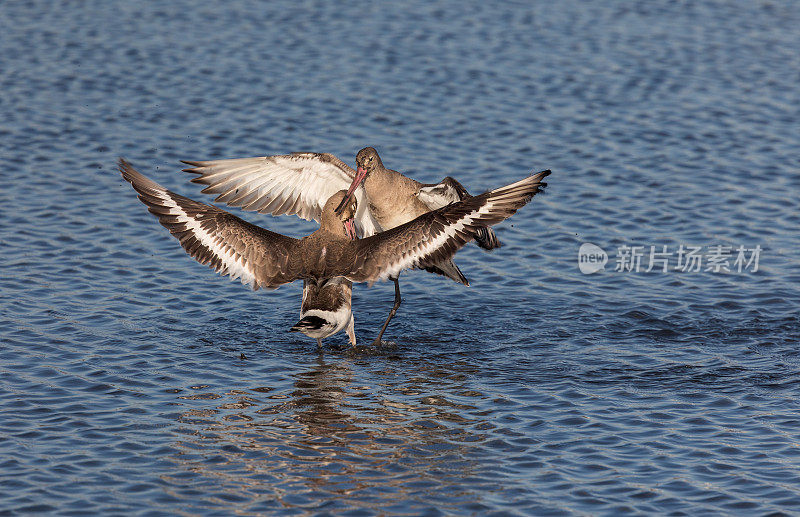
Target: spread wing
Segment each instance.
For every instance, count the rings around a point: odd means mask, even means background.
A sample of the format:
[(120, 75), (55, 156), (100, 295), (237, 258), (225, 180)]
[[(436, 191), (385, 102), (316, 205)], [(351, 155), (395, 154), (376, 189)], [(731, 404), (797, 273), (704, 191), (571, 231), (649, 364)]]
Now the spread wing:
[(208, 265), (220, 274), (229, 275), (233, 279), (241, 278), (242, 283), (250, 285), (253, 289), (264, 288), (273, 288), (296, 279), (289, 263), (292, 252), (299, 241), (258, 227), (216, 207), (200, 203), (171, 192), (138, 172), (126, 160), (120, 159), (119, 169), (123, 176), (139, 194), (139, 198), (180, 243), (189, 255), (202, 264)]
[(356, 249), (351, 272), (345, 275), (349, 280), (370, 282), (396, 276), (404, 269), (425, 267), (451, 258), (458, 250), (475, 237), (480, 228), (499, 223), (512, 215), (547, 185), (542, 180), (551, 173), (547, 170), (533, 175), (512, 184), (457, 202), (427, 213), (409, 222), (374, 236), (353, 242)]
[[(325, 202), (336, 192), (348, 189), (355, 176), (355, 171), (332, 154), (305, 152), (263, 157), (206, 161), (182, 161), (194, 167), (183, 171), (199, 175), (190, 181), (207, 186), (202, 193), (216, 195), (215, 201), (246, 210), (277, 215), (296, 215), (307, 220), (319, 220)], [(380, 229), (370, 212), (363, 186), (356, 191), (358, 209), (355, 219), (359, 237), (374, 235)]]
[[(447, 176), (439, 184), (427, 184), (422, 186), (417, 194), (418, 198), (427, 206), (431, 209), (437, 209), (470, 197), (469, 192), (454, 178)], [(502, 246), (495, 233), (491, 228), (485, 226), (479, 228), (474, 237), (477, 245), (486, 250), (491, 250)]]

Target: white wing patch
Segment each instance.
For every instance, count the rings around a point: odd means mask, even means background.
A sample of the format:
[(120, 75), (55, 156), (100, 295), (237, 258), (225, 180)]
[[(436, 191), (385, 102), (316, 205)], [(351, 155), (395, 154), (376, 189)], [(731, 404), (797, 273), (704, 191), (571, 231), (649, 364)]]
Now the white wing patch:
[(357, 209), (354, 218), (356, 229), (356, 234), (358, 238), (364, 238), (374, 235), (383, 231), (380, 225), (374, 217), (369, 208), (369, 202), (363, 184), (357, 188), (354, 194), (357, 202)]
[(417, 194), (418, 198), (427, 206), (432, 210), (438, 209), (450, 204), (461, 200), (456, 189), (449, 185), (440, 183), (436, 185), (421, 188)]

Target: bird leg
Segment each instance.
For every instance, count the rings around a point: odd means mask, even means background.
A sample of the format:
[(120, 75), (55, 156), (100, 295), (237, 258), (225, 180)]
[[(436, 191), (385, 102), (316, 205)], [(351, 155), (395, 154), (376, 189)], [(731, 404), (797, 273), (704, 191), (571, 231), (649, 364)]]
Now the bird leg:
[(396, 313), (402, 301), (400, 293), (399, 284), (399, 280), (397, 276), (391, 280), (393, 280), (395, 285), (395, 297), (394, 304), (390, 312), (388, 317), (382, 327), (377, 337), (373, 343), (374, 346), (380, 346), (382, 337), (389, 323)]
[(315, 339), (317, 340), (318, 350), (321, 350), (322, 348), (322, 343), (320, 338)]
[(346, 328), (346, 332), (348, 336), (351, 346), (356, 346), (356, 339), (354, 331), (354, 319), (351, 312), (351, 315), (349, 323), (347, 327)]

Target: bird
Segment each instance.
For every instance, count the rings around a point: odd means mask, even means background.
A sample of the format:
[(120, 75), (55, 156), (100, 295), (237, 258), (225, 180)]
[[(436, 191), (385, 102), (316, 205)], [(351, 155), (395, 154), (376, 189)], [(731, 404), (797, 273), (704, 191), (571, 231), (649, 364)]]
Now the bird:
[[(344, 199), (336, 209), (337, 213), (347, 200), (352, 198), (362, 185), (370, 204), (370, 213), (385, 231), (407, 222), (429, 211), (470, 197), (468, 191), (456, 180), (450, 176), (446, 177), (437, 184), (423, 184), (400, 173), (385, 167), (376, 149), (372, 147), (365, 147), (356, 154), (356, 173)], [(448, 277), (469, 287), (469, 282), (451, 258), (438, 263), (428, 270)], [(475, 241), (482, 249), (491, 250), (502, 246), (493, 230), (485, 226), (479, 226), (475, 234)], [(394, 304), (375, 341), (379, 344), (387, 327), (399, 308), (402, 301), (399, 286), (399, 277), (393, 277), (395, 292)]]
[[(367, 147), (357, 153), (356, 162), (364, 165), (365, 175), (356, 182), (358, 173), (333, 154), (305, 152), (262, 157), (206, 161), (181, 161), (191, 167), (183, 171), (199, 175), (191, 181), (207, 186), (201, 192), (216, 195), (216, 201), (232, 206), (274, 215), (296, 215), (305, 219), (318, 219), (323, 202), (335, 191), (346, 188), (357, 197), (360, 209), (355, 218), (360, 237), (370, 236), (379, 231), (390, 229), (428, 211), (470, 197), (466, 189), (449, 175), (437, 184), (423, 184), (384, 167), (375, 148)], [(438, 264), (430, 264), (424, 269), (447, 276), (460, 283), (470, 285), (467, 279), (451, 259)], [(479, 227), (474, 238), (479, 246), (488, 251), (502, 245), (491, 228)], [(379, 345), (386, 329), (402, 302), (398, 279), (393, 279), (395, 286), (394, 304), (374, 343)]]
[(543, 171), (510, 184), (425, 213), (408, 222), (369, 237), (352, 239), (358, 206), (357, 200), (353, 198), (342, 204), (347, 192), (337, 191), (329, 198), (320, 211), (320, 229), (299, 240), (276, 233), (245, 221), (217, 207), (198, 202), (172, 192), (138, 172), (126, 160), (120, 159), (119, 167), (124, 179), (131, 183), (139, 198), (180, 243), (191, 257), (225, 275), (240, 279), (254, 289), (262, 288), (269, 289), (300, 279), (319, 284), (338, 276), (348, 281), (370, 283), (395, 278), (405, 269), (422, 269), (449, 259), (462, 247), (475, 238), (480, 228), (496, 224), (511, 216), (547, 185), (542, 180), (551, 172)]
[(320, 285), (315, 282), (304, 282), (301, 309), (301, 319), (289, 331), (300, 331), (307, 336), (317, 340), (318, 348), (322, 347), (321, 340), (335, 334), (345, 328), (351, 346), (356, 346), (357, 342), (354, 330), (354, 319), (351, 306), (352, 296), (352, 282), (341, 277), (334, 277), (324, 282)]
[[(153, 182), (134, 169), (127, 161), (120, 159), (119, 168), (125, 179), (132, 183), (140, 198), (180, 242), (190, 255), (203, 264), (208, 264), (235, 279), (241, 277), (243, 283), (251, 284), (254, 289), (259, 288), (252, 275), (242, 264), (242, 256), (251, 244), (255, 227), (215, 207), (196, 202), (173, 193)], [(301, 308), (301, 319), (289, 330), (301, 332), (317, 341), (318, 347), (322, 347), (322, 340), (346, 328), (350, 344), (355, 346), (354, 320), (351, 310), (352, 282), (340, 277), (304, 281)], [(324, 240), (326, 232), (349, 239), (355, 238), (352, 215), (355, 211), (356, 203), (354, 199), (350, 212), (343, 214), (341, 223), (337, 224), (332, 217), (326, 218), (318, 231)], [(327, 212), (331, 215), (333, 209), (345, 195), (344, 189), (330, 199)], [(273, 237), (280, 241), (280, 235), (274, 233)]]

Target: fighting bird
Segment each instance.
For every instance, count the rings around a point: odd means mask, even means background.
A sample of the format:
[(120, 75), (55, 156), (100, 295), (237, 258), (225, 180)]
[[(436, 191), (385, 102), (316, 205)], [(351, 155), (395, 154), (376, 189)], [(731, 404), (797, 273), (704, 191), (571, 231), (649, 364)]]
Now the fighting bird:
[(402, 270), (414, 268), (423, 269), (448, 260), (484, 228), (499, 223), (512, 215), (546, 185), (542, 181), (551, 171), (543, 171), (506, 186), (427, 212), (407, 223), (362, 239), (350, 239), (355, 231), (353, 219), (358, 212), (358, 203), (341, 191), (335, 192), (320, 209), (320, 229), (299, 240), (273, 232), (247, 222), (219, 208), (194, 201), (170, 191), (139, 173), (127, 162), (120, 160), (119, 168), (123, 176), (139, 194), (139, 198), (180, 243), (190, 256), (222, 273), (241, 280), (254, 288), (273, 288), (298, 279), (319, 284), (330, 279), (340, 277), (350, 282), (373, 282), (397, 277)]
[[(139, 197), (181, 243), (185, 250), (202, 264), (209, 264), (223, 274), (231, 275), (232, 279), (240, 278), (255, 289), (261, 287), (242, 264), (241, 256), (249, 246), (253, 235), (248, 232), (248, 223), (215, 207), (196, 202), (173, 193), (153, 182), (134, 169), (129, 163), (121, 159), (118, 166), (124, 178), (130, 182), (139, 193)], [(304, 279), (301, 308), (301, 319), (289, 330), (301, 332), (317, 341), (318, 347), (322, 346), (321, 340), (346, 328), (350, 344), (355, 346), (354, 320), (351, 310), (352, 282), (340, 277)], [(308, 238), (323, 243), (333, 240), (355, 238), (353, 217), (357, 203), (354, 198), (349, 204), (349, 208), (337, 217), (332, 210), (344, 199), (345, 191), (340, 191), (328, 200), (320, 228)]]
[(301, 319), (289, 331), (300, 331), (307, 336), (317, 340), (318, 347), (322, 347), (321, 340), (334, 334), (346, 327), (349, 343), (354, 347), (357, 343), (354, 330), (354, 319), (351, 306), (352, 294), (352, 282), (341, 277), (335, 277), (324, 281), (321, 285), (315, 282), (304, 282), (301, 309)]
[[(277, 215), (296, 215), (305, 219), (319, 219), (322, 206), (332, 193), (342, 189), (348, 189), (348, 196), (356, 196), (360, 208), (355, 218), (360, 237), (366, 237), (410, 221), (427, 212), (470, 197), (466, 189), (453, 178), (447, 177), (437, 184), (423, 184), (384, 167), (375, 148), (367, 147), (358, 152), (356, 160), (358, 170), (354, 170), (332, 154), (324, 153), (299, 153), (262, 157), (207, 161), (182, 161), (192, 167), (183, 171), (200, 175), (191, 181), (206, 185), (202, 192), (216, 195), (216, 201), (244, 209)], [(423, 268), (447, 276), (458, 282), (469, 285), (468, 280), (451, 259), (427, 265)], [(473, 238), (480, 247), (490, 250), (501, 246), (491, 228), (479, 226)], [(392, 278), (395, 285), (395, 303), (374, 342), (379, 344), (383, 334), (402, 301), (398, 278)]]

